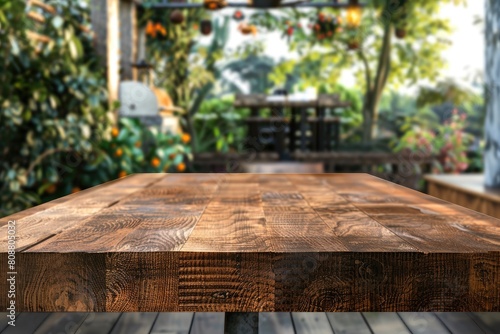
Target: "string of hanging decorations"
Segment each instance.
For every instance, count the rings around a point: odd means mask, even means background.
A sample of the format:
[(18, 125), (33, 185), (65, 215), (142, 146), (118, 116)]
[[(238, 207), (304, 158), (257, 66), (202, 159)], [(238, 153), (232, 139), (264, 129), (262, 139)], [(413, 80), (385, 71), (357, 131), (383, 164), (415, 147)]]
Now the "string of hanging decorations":
[[(304, 0), (250, 0), (246, 3), (238, 2), (232, 2), (224, 0), (205, 0), (201, 3), (191, 3), (184, 0), (165, 0), (152, 6), (152, 8), (157, 8), (170, 9), (170, 22), (175, 25), (183, 23), (185, 19), (182, 9), (204, 8), (209, 11), (215, 11), (230, 7), (270, 8), (289, 7), (316, 7), (341, 8), (346, 9), (345, 23), (341, 17), (337, 17), (319, 12), (316, 17), (309, 22), (308, 26), (311, 30), (313, 35), (319, 40), (324, 40), (333, 39), (335, 35), (343, 30), (343, 26), (348, 29), (353, 30), (361, 26), (362, 8), (367, 5), (359, 3), (359, 0), (332, 0), (324, 2), (312, 2)], [(237, 29), (244, 35), (256, 35), (258, 31), (256, 26), (250, 23), (244, 22), (245, 18), (244, 12), (240, 9), (236, 9), (232, 16), (235, 21), (240, 22)], [(406, 11), (405, 7), (407, 0), (395, 0), (403, 9), (395, 20), (396, 25), (395, 34), (397, 38), (404, 38), (406, 35)], [(146, 34), (154, 38), (157, 36), (166, 36), (167, 32), (164, 27), (157, 23), (148, 22), (146, 29)], [(213, 30), (212, 20), (208, 19), (203, 19), (199, 25), (199, 30), (201, 34), (206, 36), (211, 34)], [(303, 28), (300, 22), (293, 24), (287, 20), (284, 35), (290, 37), (298, 30)], [(359, 47), (359, 43), (355, 38), (347, 42), (348, 50), (357, 50)]]

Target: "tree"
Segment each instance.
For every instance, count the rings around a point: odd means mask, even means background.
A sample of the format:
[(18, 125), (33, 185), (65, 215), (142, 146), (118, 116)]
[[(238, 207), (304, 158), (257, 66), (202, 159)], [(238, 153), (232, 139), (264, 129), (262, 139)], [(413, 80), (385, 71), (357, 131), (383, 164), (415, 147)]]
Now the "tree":
[[(354, 69), (360, 86), (364, 90), (363, 119), (363, 141), (366, 145), (370, 143), (376, 134), (379, 104), (385, 88), (389, 85), (395, 87), (414, 84), (419, 80), (427, 79), (433, 81), (438, 75), (445, 62), (440, 53), (450, 44), (446, 37), (452, 31), (448, 21), (439, 16), (440, 5), (447, 3), (463, 3), (463, 0), (443, 0), (439, 1), (423, 0), (374, 0), (371, 5), (363, 10), (362, 26), (355, 28), (339, 22), (332, 34), (309, 34), (303, 27), (306, 20), (314, 29), (322, 20), (329, 19), (329, 15), (340, 17), (343, 15), (338, 10), (326, 9), (315, 11), (301, 11), (295, 10), (283, 11), (281, 16), (264, 13), (254, 14), (253, 22), (268, 30), (281, 29), (289, 35), (291, 49), (303, 55), (299, 62), (312, 60), (322, 64), (319, 70), (313, 68), (306, 79), (313, 84), (318, 81), (318, 76), (327, 77), (334, 81), (346, 69)], [(392, 36), (397, 34), (398, 40)]]
[(147, 44), (147, 55), (149, 62), (153, 64), (155, 76), (155, 84), (160, 87), (165, 88), (171, 96), (174, 103), (187, 111), (187, 126), (192, 135), (195, 134), (192, 127), (191, 116), (195, 114), (203, 100), (212, 88), (217, 72), (216, 63), (224, 54), (224, 48), (229, 36), (229, 16), (213, 22), (212, 38), (207, 46), (200, 43), (201, 34), (200, 27), (202, 20), (211, 20), (210, 13), (200, 8), (181, 11), (177, 10), (176, 14), (184, 16), (182, 22), (176, 24), (171, 21), (172, 10), (164, 10), (148, 9), (149, 3), (144, 3), (145, 10), (140, 17), (140, 25), (155, 27), (148, 35)]
[(498, 44), (498, 30), (500, 26), (500, 2), (493, 0), (486, 0), (486, 17), (485, 24), (486, 46), (486, 97), (487, 115), (485, 125), (486, 140), (485, 157), (485, 184), (489, 187), (500, 188), (500, 86), (499, 82), (500, 76), (500, 48)]
[(68, 171), (82, 165), (85, 160), (92, 160), (94, 143), (107, 136), (111, 125), (111, 115), (107, 109), (107, 95), (104, 75), (99, 67), (97, 56), (93, 49), (89, 15), (86, 2), (77, 0), (57, 0), (48, 5), (39, 2), (28, 5), (23, 1), (0, 1), (0, 62), (2, 66), (0, 73), (0, 217), (40, 202), (40, 197), (53, 194), (62, 187)]
[(276, 64), (273, 58), (262, 54), (264, 50), (264, 44), (252, 42), (244, 44), (237, 49), (231, 60), (226, 63), (221, 65), (219, 71), (222, 75), (222, 85), (227, 87), (231, 92), (242, 92), (242, 89), (237, 81), (223, 75), (227, 72), (230, 72), (237, 77), (238, 81), (249, 84), (249, 93), (264, 93), (273, 87), (274, 83), (270, 80), (269, 76), (275, 68)]

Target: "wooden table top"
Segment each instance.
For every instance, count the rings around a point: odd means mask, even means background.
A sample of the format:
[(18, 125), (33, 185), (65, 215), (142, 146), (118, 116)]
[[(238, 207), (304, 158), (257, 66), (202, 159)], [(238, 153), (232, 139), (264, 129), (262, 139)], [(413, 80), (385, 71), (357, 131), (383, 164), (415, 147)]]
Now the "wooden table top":
[(275, 100), (259, 99), (248, 98), (239, 100), (237, 98), (234, 103), (234, 107), (249, 108), (276, 108), (274, 107), (283, 108), (345, 108), (351, 106), (351, 102), (345, 102), (333, 99), (304, 100), (305, 101), (291, 99)]
[[(1, 241), (7, 243), (7, 221), (16, 220), (19, 311), (104, 311), (111, 312), (226, 311), (285, 311), (500, 311), (500, 220), (495, 219), (365, 174), (269, 175), (247, 174), (138, 174), (78, 193), (1, 219)], [(0, 284), (0, 305), (6, 305), (6, 282)], [(2, 261), (0, 269), (7, 273), (7, 264)]]

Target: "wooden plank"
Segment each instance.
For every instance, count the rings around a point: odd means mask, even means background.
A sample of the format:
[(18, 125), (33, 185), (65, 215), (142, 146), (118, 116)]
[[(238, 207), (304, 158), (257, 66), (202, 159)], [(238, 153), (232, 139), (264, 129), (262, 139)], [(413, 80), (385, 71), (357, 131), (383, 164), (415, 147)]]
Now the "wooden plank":
[[(390, 249), (397, 249), (401, 252), (406, 251), (416, 251), (419, 249), (413, 246), (366, 214), (350, 203), (343, 197), (336, 193), (331, 186), (324, 182), (322, 178), (317, 178), (314, 176), (305, 176), (299, 179), (295, 178), (291, 178), (309, 206), (313, 209), (321, 219), (329, 228), (331, 232), (336, 237), (351, 251), (382, 251)], [(384, 244), (380, 243), (380, 238), (384, 238)]]
[(20, 313), (16, 318), (15, 326), (8, 326), (4, 331), (3, 329), (2, 334), (8, 334), (33, 333), (44, 321), (49, 315), (49, 313)]
[(412, 334), (405, 325), (399, 316), (395, 313), (380, 313), (375, 312), (371, 313), (362, 313), (373, 334), (384, 334), (388, 333), (395, 334)]
[[(146, 187), (152, 183), (160, 180), (165, 177), (161, 175), (148, 176), (136, 178), (143, 179), (143, 184), (138, 187), (132, 186), (133, 182), (137, 182), (134, 177), (124, 179), (122, 183), (112, 183), (105, 186), (99, 186), (88, 191), (84, 191), (66, 197), (61, 200), (57, 200), (50, 204), (45, 205), (42, 210), (34, 210), (27, 216), (15, 215), (16, 219), (16, 249), (22, 250), (37, 244), (52, 236), (60, 233), (92, 218), (93, 215), (113, 205), (128, 196), (132, 196), (143, 187)], [(1, 220), (6, 223), (0, 229), (0, 242), (7, 242), (7, 230), (6, 221), (11, 220), (10, 216)], [(121, 184), (126, 185), (126, 188), (122, 188)], [(114, 211), (111, 207), (110, 211)]]
[[(29, 219), (39, 225), (22, 227), (33, 235), (48, 233), (53, 221), (63, 221), (73, 214), (82, 216), (72, 227), (17, 254), (18, 311), (129, 312), (316, 312), (374, 311), (378, 312), (411, 311), (500, 311), (500, 254), (498, 244), (500, 222), (421, 194), (363, 174), (331, 175), (232, 175), (176, 174), (159, 176), (144, 174), (115, 183), (112, 187), (91, 192), (20, 219)], [(7, 282), (0, 282), (0, 307), (6, 306)], [(81, 210), (100, 208), (97, 213), (87, 214)], [(1, 261), (0, 269), (7, 273), (6, 261)], [(116, 194), (129, 193), (116, 203)]]
[(180, 311), (215, 312), (251, 312), (274, 311), (273, 290), (273, 275), (271, 267), (271, 255), (256, 253), (241, 253), (237, 252), (219, 253), (209, 252), (205, 253), (197, 252), (181, 252), (179, 257), (178, 288), (178, 298), (174, 300), (178, 305)]
[(86, 313), (73, 312), (75, 313), (51, 313), (37, 329), (34, 333), (39, 334), (62, 333), (71, 334), (75, 333), (87, 317), (90, 314)]
[(129, 312), (155, 312), (178, 311), (179, 262), (176, 254), (165, 252), (153, 252), (143, 253), (129, 252), (127, 253), (111, 253), (106, 255), (106, 270), (105, 274), (106, 288), (106, 305), (98, 311)]
[(327, 317), (325, 313), (313, 313), (297, 312), (293, 312), (292, 317), (296, 333), (299, 334), (309, 334), (322, 333), (326, 334), (330, 333), (334, 333), (331, 327)]
[(225, 251), (243, 251), (247, 249), (254, 251), (266, 251), (269, 247), (266, 243), (266, 222), (260, 199), (260, 194), (258, 184), (254, 183), (232, 183), (221, 185), (214, 197), (206, 208), (202, 218), (197, 223), (196, 228), (182, 248), (182, 251), (202, 251), (208, 244), (212, 248), (218, 248)]
[(84, 321), (78, 329), (76, 334), (85, 334), (106, 333), (110, 332), (121, 315), (120, 313), (90, 313), (85, 319)]
[(439, 312), (435, 314), (442, 322), (448, 329), (451, 333), (455, 334), (484, 333), (480, 328), (468, 314), (464, 313)]
[(62, 254), (50, 253), (18, 253), (16, 257), (16, 270), (18, 274), (16, 278), (17, 301), (16, 308), (21, 311), (36, 312), (48, 311), (53, 312), (100, 312), (105, 311), (106, 287), (105, 275), (106, 269), (105, 254), (95, 254), (73, 253)]
[(259, 333), (264, 334), (295, 334), (292, 320), (290, 312), (263, 312), (259, 314)]
[(408, 329), (414, 334), (424, 334), (428, 333), (439, 334), (449, 334), (449, 331), (435, 315), (436, 314), (425, 312), (405, 312), (401, 313), (398, 313), (399, 316), (403, 321)]
[(182, 312), (180, 313), (160, 313), (157, 318), (152, 330), (151, 330), (150, 334), (158, 334), (162, 333), (177, 334), (188, 334), (193, 319), (194, 313), (188, 312)]
[[(64, 252), (73, 251), (77, 252), (136, 251), (167, 251), (180, 249), (186, 241), (217, 187), (208, 187), (206, 193), (197, 194), (166, 191), (159, 182), (154, 187), (150, 185), (147, 189), (134, 193), (110, 208), (104, 209), (84, 220), (76, 223), (74, 227), (55, 236), (49, 240), (31, 248), (31, 252), (44, 251)], [(79, 235), (79, 243), (74, 242), (74, 235)], [(184, 216), (181, 212), (191, 212), (191, 216)], [(194, 195), (200, 201), (192, 201)], [(173, 208), (168, 204), (176, 204)], [(174, 218), (169, 220), (169, 216)]]
[(224, 334), (224, 313), (207, 312), (205, 313), (195, 313), (193, 321), (190, 330), (190, 334)]
[(110, 334), (132, 334), (149, 333), (151, 330), (154, 323), (158, 316), (158, 313), (153, 313), (136, 312), (132, 313), (123, 313), (118, 320), (114, 326)]
[(361, 314), (362, 313), (357, 312), (337, 313), (328, 312), (326, 313), (331, 326), (335, 334), (370, 334), (372, 333), (369, 328)]

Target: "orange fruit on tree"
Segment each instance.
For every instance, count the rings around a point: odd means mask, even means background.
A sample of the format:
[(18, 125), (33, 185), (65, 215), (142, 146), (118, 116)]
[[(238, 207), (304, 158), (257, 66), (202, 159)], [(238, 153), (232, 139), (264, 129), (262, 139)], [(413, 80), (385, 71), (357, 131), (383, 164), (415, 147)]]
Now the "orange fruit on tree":
[(159, 167), (161, 163), (161, 160), (158, 158), (156, 157), (151, 160), (151, 165), (155, 168)]
[(113, 128), (112, 129), (112, 136), (116, 138), (117, 136), (118, 138), (119, 133), (119, 129), (115, 127)]
[(178, 164), (177, 167), (177, 171), (182, 172), (184, 172), (186, 170), (186, 166), (185, 163), (182, 162)]
[(184, 133), (181, 138), (182, 142), (186, 144), (190, 142), (191, 138), (191, 136), (189, 134), (185, 133)]
[(123, 150), (120, 148), (118, 148), (115, 152), (115, 156), (117, 157), (121, 157), (123, 154)]
[(143, 144), (139, 141), (138, 140), (135, 144), (136, 149), (137, 148), (140, 148), (142, 145)]
[(127, 176), (127, 172), (125, 171), (120, 171), (119, 176), (119, 178), (122, 178)]
[(152, 21), (148, 21), (146, 28), (146, 34), (153, 37), (156, 37), (156, 31), (155, 26)]
[(170, 160), (174, 160), (176, 156), (176, 154), (174, 153), (172, 154), (170, 154), (169, 157)]

